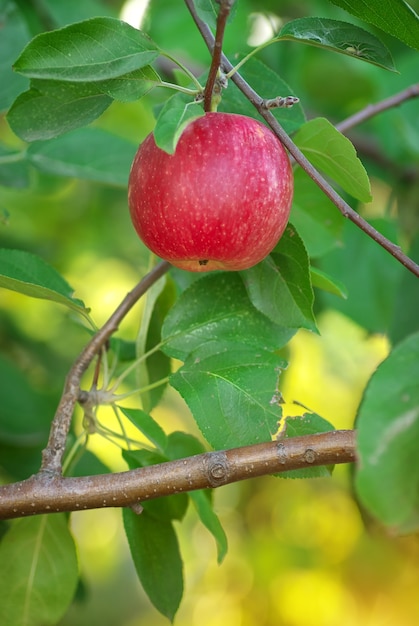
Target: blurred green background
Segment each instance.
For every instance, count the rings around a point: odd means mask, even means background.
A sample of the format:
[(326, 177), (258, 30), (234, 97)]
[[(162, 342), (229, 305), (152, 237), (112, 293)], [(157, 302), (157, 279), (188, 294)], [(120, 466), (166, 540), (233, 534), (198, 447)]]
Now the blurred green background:
[[(215, 492), (215, 506), (229, 538), (229, 552), (222, 566), (217, 566), (215, 544), (191, 510), (178, 530), (185, 563), (186, 594), (175, 622), (180, 625), (281, 626), (416, 626), (419, 622), (419, 604), (416, 591), (419, 579), (417, 538), (391, 538), (369, 519), (364, 519), (352, 498), (350, 467), (337, 467), (332, 480), (293, 481), (268, 478), (225, 487)], [(331, 421), (338, 428), (353, 428), (357, 407), (369, 376), (404, 332), (396, 306), (402, 293), (411, 292), (410, 277), (384, 252), (379, 250), (350, 224), (345, 224), (336, 249), (317, 263), (348, 286), (349, 300), (319, 296), (317, 303), (320, 337), (301, 330), (290, 344), (290, 366), (283, 378), (284, 414), (302, 413), (295, 400)], [(31, 172), (28, 186), (15, 189), (0, 185), (0, 246), (33, 251), (59, 270), (91, 309), (93, 318), (99, 326), (148, 268), (151, 257), (134, 234), (127, 208), (126, 189)], [(44, 407), (43, 432), (47, 431), (69, 367), (88, 339), (87, 331), (65, 310), (47, 301), (31, 300), (11, 291), (0, 290), (0, 371), (8, 403), (16, 402), (22, 415), (29, 415), (34, 401)], [(353, 59), (289, 42), (266, 48), (259, 56), (282, 76), (301, 100), (308, 117), (322, 115), (335, 122), (418, 81), (418, 54), (387, 35), (379, 34), (391, 49), (400, 73), (396, 75)], [(168, 623), (151, 606), (139, 586), (123, 534), (120, 511), (108, 510), (72, 514), (72, 527), (78, 543), (82, 581), (76, 600), (60, 626), (155, 626)], [(357, 128), (351, 136), (372, 178), (374, 202), (358, 211), (417, 252), (419, 175), (419, 105), (415, 99)], [(152, 3), (87, 0), (37, 0), (37, 20), (26, 1), (0, 3), (0, 10), (16, 21), (12, 38), (0, 37), (1, 63), (10, 65), (29, 38), (45, 29), (99, 15), (121, 16), (138, 27), (141, 8), (142, 26), (156, 42), (198, 72), (205, 71), (210, 58), (182, 1), (156, 0)], [(327, 1), (239, 0), (236, 16), (226, 33), (225, 50), (230, 58), (269, 37), (282, 21), (308, 14), (356, 21)], [(129, 140), (136, 146), (154, 126), (153, 109), (169, 95), (163, 89), (133, 104), (113, 104), (95, 124)], [(39, 443), (28, 438), (0, 444), (4, 480), (29, 476), (39, 465)], [(184, 403), (170, 390), (153, 414), (168, 432), (182, 428), (198, 434)], [(92, 449), (111, 469), (126, 469), (116, 448), (93, 437)], [(4, 111), (25, 84), (24, 78), (11, 75), (0, 99)], [(134, 338), (140, 317), (136, 306), (121, 328), (121, 336)], [(22, 144), (0, 117), (0, 139), (11, 148)], [(104, 410), (102, 421), (113, 420)], [(80, 428), (81, 415), (77, 415), (76, 430)]]

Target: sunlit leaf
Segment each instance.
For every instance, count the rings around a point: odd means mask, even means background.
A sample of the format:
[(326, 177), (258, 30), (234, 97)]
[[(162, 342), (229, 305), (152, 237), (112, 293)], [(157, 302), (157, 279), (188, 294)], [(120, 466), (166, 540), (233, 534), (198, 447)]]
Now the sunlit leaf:
[(33, 517), (16, 521), (4, 537), (0, 545), (0, 592), (1, 622), (2, 626), (45, 626), (56, 624), (66, 611), (75, 593), (78, 577), (78, 570), (76, 552), (73, 540), (69, 531), (66, 517), (62, 514)]
[(14, 64), (14, 70), (30, 78), (51, 79), (62, 81), (97, 81), (115, 78), (137, 70), (147, 65), (159, 55), (158, 49), (148, 36), (124, 22), (113, 18), (105, 17), (98, 17), (79, 22), (54, 31), (46, 32), (36, 36), (25, 48)]
[(368, 3), (364, 0), (330, 0), (336, 5), (341, 7), (353, 15), (365, 21), (370, 23), (402, 41), (413, 48), (419, 49), (419, 18), (409, 3), (404, 0), (368, 0)]
[(149, 415), (142, 410), (122, 407), (118, 407), (121, 411), (131, 422), (142, 433), (148, 438), (150, 442), (157, 446), (161, 451), (165, 450), (167, 443), (167, 436), (159, 424)]
[(392, 71), (395, 71), (393, 60), (388, 49), (378, 38), (362, 28), (346, 22), (326, 18), (304, 17), (289, 22), (284, 25), (278, 35), (278, 40), (289, 39), (328, 49), (366, 61)]
[(242, 346), (206, 356), (203, 352), (192, 355), (178, 371), (171, 376), (171, 383), (180, 393), (188, 405), (203, 435), (213, 448), (218, 449), (268, 441), (277, 429), (277, 424), (281, 417), (281, 408), (277, 401), (280, 372), (287, 366), (284, 361), (272, 353), (247, 346)]
[(364, 202), (370, 202), (372, 198), (370, 184), (366, 170), (357, 156), (353, 144), (343, 135), (325, 118), (315, 118), (305, 123), (297, 132), (294, 137), (294, 141), (307, 158), (319, 169), (341, 186), (344, 190), (355, 198)]
[(72, 289), (61, 275), (41, 258), (26, 251), (6, 249), (0, 249), (0, 286), (33, 297), (55, 301), (86, 315), (87, 311), (82, 301), (74, 298)]
[(366, 509), (383, 523), (391, 528), (400, 532), (410, 532), (417, 531), (419, 527), (419, 460), (417, 448), (419, 437), (419, 333), (415, 333), (397, 345), (386, 360), (379, 366), (369, 382), (357, 415), (357, 452), (359, 459), (356, 476), (356, 487), (358, 495)]

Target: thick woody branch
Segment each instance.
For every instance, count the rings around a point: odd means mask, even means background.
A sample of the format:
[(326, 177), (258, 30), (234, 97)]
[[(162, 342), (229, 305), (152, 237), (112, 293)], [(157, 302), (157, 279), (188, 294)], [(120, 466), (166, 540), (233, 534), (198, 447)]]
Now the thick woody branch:
[[(416, 276), (419, 277), (419, 265), (402, 252), (399, 246), (390, 241), (374, 228), (355, 211), (333, 188), (316, 169), (297, 147), (265, 105), (265, 102), (237, 72), (232, 75), (231, 79), (248, 99), (271, 128), (295, 160), (333, 203), (343, 215), (354, 223)], [(208, 26), (201, 20), (197, 14), (192, 0), (184, 0), (209, 50), (213, 50), (214, 38)], [(223, 71), (227, 74), (234, 68), (224, 55), (222, 55), (221, 64)]]
[(286, 471), (317, 466), (353, 462), (355, 458), (355, 431), (332, 431), (331, 432), (291, 438), (222, 451), (210, 452), (178, 460), (120, 473), (74, 478), (64, 478), (57, 474), (40, 473), (24, 481), (0, 487), (0, 519), (9, 519), (38, 514), (109, 507), (132, 507), (139, 511), (141, 502), (177, 493), (207, 488), (213, 488), (243, 480)]

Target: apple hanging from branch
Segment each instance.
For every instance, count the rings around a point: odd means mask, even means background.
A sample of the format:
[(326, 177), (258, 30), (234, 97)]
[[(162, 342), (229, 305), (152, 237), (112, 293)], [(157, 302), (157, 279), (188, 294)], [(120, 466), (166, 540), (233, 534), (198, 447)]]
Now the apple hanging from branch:
[(132, 221), (137, 232), (144, 244), (157, 255), (182, 269), (196, 272), (216, 270), (244, 270), (258, 263), (269, 254), (283, 234), (289, 218), (293, 192), (293, 173), (286, 151), (274, 134), (259, 121), (241, 115), (212, 112), (191, 122), (182, 133), (173, 156), (157, 147), (152, 133), (145, 139), (135, 156), (130, 173), (128, 198)]

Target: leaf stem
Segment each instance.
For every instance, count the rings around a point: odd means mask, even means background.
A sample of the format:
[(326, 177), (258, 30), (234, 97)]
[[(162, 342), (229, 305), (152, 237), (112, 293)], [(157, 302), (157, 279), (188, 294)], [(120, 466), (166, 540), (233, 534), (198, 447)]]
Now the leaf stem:
[[(198, 93), (202, 93), (204, 89), (195, 76), (189, 69), (176, 58), (171, 55), (165, 51), (160, 49), (160, 54), (165, 57), (172, 62), (178, 67), (189, 77), (196, 87)], [(164, 86), (170, 86), (168, 84)]]
[(211, 49), (212, 53), (212, 60), (204, 92), (204, 110), (208, 112), (214, 110), (214, 104), (213, 100), (214, 96), (214, 91), (222, 57), (222, 48), (226, 24), (233, 4), (233, 0), (220, 0), (220, 6), (217, 21), (215, 39), (213, 39), (213, 45)]
[(42, 454), (42, 463), (40, 472), (49, 475), (61, 475), (62, 467), (62, 460), (65, 449), (67, 437), (69, 431), (74, 408), (79, 397), (81, 377), (87, 369), (94, 357), (106, 343), (110, 337), (118, 328), (120, 323), (135, 304), (158, 279), (168, 271), (171, 266), (167, 261), (161, 261), (127, 294), (120, 304), (101, 329), (95, 334), (74, 363), (67, 376), (63, 393), (57, 408), (51, 427), (48, 443)]

